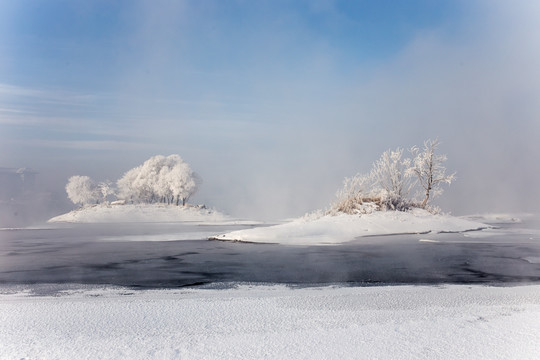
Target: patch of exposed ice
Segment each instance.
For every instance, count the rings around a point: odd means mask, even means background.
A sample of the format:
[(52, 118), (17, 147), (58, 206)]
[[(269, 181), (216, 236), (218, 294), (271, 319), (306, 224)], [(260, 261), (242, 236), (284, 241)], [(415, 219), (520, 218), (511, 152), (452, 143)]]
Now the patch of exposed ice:
[(474, 232), (468, 232), (464, 234), (465, 237), (472, 238), (490, 238), (490, 237), (503, 235), (506, 233), (504, 232), (491, 229), (487, 229), (487, 230), (478, 231)]
[(488, 224), (504, 224), (521, 223), (523, 218), (533, 216), (530, 214), (515, 214), (493, 213), (488, 213), (484, 214), (477, 214), (462, 216), (460, 217), (467, 220), (476, 221)]
[(540, 264), (540, 257), (527, 257), (523, 258), (523, 259), (530, 263), (539, 264)]
[(102, 241), (129, 242), (135, 242), (139, 241), (144, 242), (157, 242), (170, 241), (193, 240), (205, 240), (214, 233), (211, 231), (186, 231), (182, 232), (159, 234), (133, 235), (127, 235), (105, 236), (99, 238), (98, 240)]

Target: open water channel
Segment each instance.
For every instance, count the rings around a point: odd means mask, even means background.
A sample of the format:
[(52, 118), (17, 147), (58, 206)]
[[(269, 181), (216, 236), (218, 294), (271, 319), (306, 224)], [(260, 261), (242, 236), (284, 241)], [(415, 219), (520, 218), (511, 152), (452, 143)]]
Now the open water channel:
[(199, 286), (211, 286), (226, 287), (239, 282), (280, 283), (302, 286), (327, 284), (356, 285), (473, 283), (500, 284), (540, 283), (540, 232), (534, 223), (503, 225), (486, 233), (473, 233), (381, 236), (357, 238), (346, 244), (327, 246), (294, 246), (208, 241), (208, 236), (246, 227), (164, 223), (139, 224), (79, 224), (51, 225), (35, 228), (0, 230), (0, 285), (69, 286), (81, 284), (126, 286), (136, 288), (149, 288)]

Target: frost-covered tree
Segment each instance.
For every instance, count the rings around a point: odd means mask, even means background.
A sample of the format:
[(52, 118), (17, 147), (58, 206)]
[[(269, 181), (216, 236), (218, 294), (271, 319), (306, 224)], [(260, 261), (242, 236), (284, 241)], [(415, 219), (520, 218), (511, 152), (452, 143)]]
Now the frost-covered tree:
[(139, 166), (126, 172), (122, 178), (117, 181), (118, 193), (118, 197), (135, 202), (152, 203), (156, 202), (175, 203), (179, 205), (180, 201), (184, 206), (187, 200), (197, 191), (201, 181), (197, 174), (193, 172), (187, 163), (178, 155), (174, 154), (167, 157), (160, 155), (155, 156), (149, 159)]
[(411, 163), (410, 159), (403, 159), (403, 149), (398, 147), (395, 151), (388, 150), (383, 153), (380, 159), (373, 164), (371, 175), (377, 185), (382, 191), (381, 196), (382, 196), (398, 207), (400, 202), (407, 198), (412, 188), (411, 176), (408, 170)]
[(118, 195), (121, 198), (135, 202), (151, 203), (159, 201), (157, 193), (156, 185), (159, 179), (159, 173), (164, 164), (165, 158), (164, 156), (159, 155), (151, 158), (146, 161), (141, 165), (130, 170), (125, 173), (124, 176), (117, 181)]
[(426, 208), (428, 201), (436, 196), (440, 195), (443, 191), (441, 185), (444, 184), (450, 184), (455, 178), (455, 173), (448, 175), (446, 173), (446, 168), (442, 165), (447, 159), (446, 155), (437, 154), (435, 153), (440, 143), (438, 139), (432, 140), (429, 139), (424, 142), (424, 148), (421, 150), (416, 146), (410, 149), (410, 151), (413, 157), (411, 166), (408, 171), (417, 177), (418, 183), (423, 188), (424, 198), (420, 206)]
[(111, 196), (115, 195), (115, 191), (113, 183), (109, 180), (106, 180), (99, 183), (98, 182), (97, 188), (101, 196), (102, 203), (103, 202), (107, 202)]
[(140, 167), (136, 167), (128, 171), (119, 179), (118, 179), (116, 184), (118, 189), (117, 196), (118, 198), (126, 200), (130, 200), (136, 202), (138, 201), (140, 197), (138, 191), (135, 187), (135, 183), (138, 176), (139, 170), (140, 172)]
[(172, 195), (173, 200), (178, 206), (180, 202), (185, 205), (187, 200), (197, 191), (199, 186), (202, 182), (199, 176), (193, 172), (189, 165), (183, 161), (179, 155), (171, 155), (166, 158), (166, 164), (161, 170), (159, 176), (160, 191), (165, 192)]
[[(383, 153), (379, 160), (374, 163), (371, 171), (367, 174), (358, 174), (351, 178), (346, 178), (342, 188), (337, 194), (337, 200), (328, 212), (333, 214), (338, 213), (359, 214), (371, 212), (375, 210), (406, 210), (412, 207), (419, 207), (426, 208), (429, 200), (442, 193), (441, 184), (450, 184), (455, 178), (455, 174), (447, 175), (443, 164), (446, 160), (446, 156), (437, 154), (435, 152), (439, 144), (438, 140), (427, 140), (422, 150), (416, 147), (410, 149), (413, 159), (403, 158), (403, 149), (389, 150)], [(424, 198), (421, 204), (408, 196), (417, 184), (421, 187)]]
[(389, 150), (383, 153), (379, 160), (374, 163), (371, 171), (367, 174), (358, 174), (351, 178), (345, 178), (343, 187), (337, 194), (337, 200), (332, 207), (330, 213), (341, 212), (350, 214), (359, 213), (367, 213), (377, 210), (405, 210), (409, 208), (413, 205), (411, 201), (408, 197), (413, 185), (408, 169), (411, 163), (411, 159), (403, 159), (403, 149), (399, 148), (393, 151)]
[(374, 183), (374, 179), (371, 173), (367, 174), (356, 174), (355, 176), (345, 178), (343, 182), (343, 187), (336, 193), (337, 200), (332, 206), (329, 212), (334, 214), (340, 212), (350, 214), (371, 212), (374, 208), (373, 204), (377, 204), (378, 200), (379, 191), (373, 188)]
[(94, 182), (87, 176), (80, 176), (76, 175), (69, 178), (68, 182), (65, 188), (69, 199), (75, 204), (79, 204), (83, 205), (98, 202), (100, 197), (99, 192)]

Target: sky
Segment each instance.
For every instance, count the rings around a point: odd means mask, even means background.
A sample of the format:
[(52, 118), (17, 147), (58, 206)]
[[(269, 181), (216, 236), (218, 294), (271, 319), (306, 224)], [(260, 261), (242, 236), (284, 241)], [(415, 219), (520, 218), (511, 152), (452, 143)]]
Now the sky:
[(192, 1), (120, 1), (0, 0), (0, 167), (29, 167), (39, 172), (38, 182), (45, 188), (64, 198), (63, 189), (70, 175), (87, 175), (96, 180), (115, 180), (153, 155), (180, 154), (205, 181), (192, 201), (205, 204), (236, 216), (274, 219), (296, 216), (329, 206), (344, 177), (367, 171), (384, 150), (421, 145), (428, 137), (440, 139), (440, 151), (448, 156), (447, 169), (457, 172), (457, 179), (435, 203), (453, 214), (511, 211), (536, 211), (540, 191), (540, 3), (536, 1), (430, 1), (280, 1), (214, 0)]

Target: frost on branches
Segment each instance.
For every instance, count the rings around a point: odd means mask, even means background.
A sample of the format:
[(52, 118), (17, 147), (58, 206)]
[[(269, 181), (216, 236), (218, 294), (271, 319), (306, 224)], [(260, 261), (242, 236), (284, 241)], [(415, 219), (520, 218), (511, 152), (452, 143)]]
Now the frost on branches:
[(117, 181), (118, 193), (119, 198), (133, 202), (142, 203), (157, 203), (157, 202), (180, 205), (179, 204), (185, 205), (187, 200), (197, 191), (199, 186), (203, 182), (200, 178), (179, 155), (171, 155), (167, 157), (161, 155), (157, 155), (147, 160), (140, 166), (130, 170), (124, 174), (124, 176)]
[(166, 157), (161, 155), (154, 156), (146, 161), (141, 165), (128, 171), (116, 183), (116, 189), (113, 183), (107, 180), (96, 185), (88, 176), (74, 176), (69, 179), (66, 189), (69, 199), (75, 203), (83, 205), (108, 201), (112, 198), (128, 201), (132, 203), (163, 203), (179, 205), (186, 205), (187, 200), (198, 190), (202, 180), (179, 155), (174, 154)]
[[(438, 140), (427, 140), (422, 151), (415, 147), (411, 148), (410, 152), (413, 158), (403, 158), (403, 149), (389, 150), (383, 153), (380, 159), (375, 162), (369, 174), (358, 174), (351, 178), (346, 178), (342, 189), (338, 191), (336, 201), (327, 213), (334, 214), (340, 213), (355, 214), (363, 214), (383, 210), (393, 210), (404, 211), (414, 207), (419, 207), (430, 210), (427, 202), (434, 197), (442, 193), (441, 185), (445, 183), (449, 184), (455, 179), (455, 174), (445, 175), (446, 170), (442, 164), (446, 161), (446, 155), (434, 154), (439, 144)], [(419, 189), (424, 197), (421, 203), (410, 195), (415, 189)]]
[(443, 191), (441, 187), (442, 184), (450, 184), (455, 178), (455, 173), (448, 175), (446, 173), (446, 168), (442, 165), (447, 159), (446, 155), (434, 154), (440, 142), (436, 139), (434, 140), (428, 140), (424, 142), (424, 148), (421, 150), (415, 146), (410, 151), (413, 156), (412, 164), (408, 171), (416, 176), (417, 181), (423, 190), (424, 198), (420, 206), (424, 208), (426, 207), (429, 199), (442, 194)]
[(87, 176), (80, 176), (76, 175), (69, 178), (68, 182), (65, 188), (69, 199), (75, 204), (79, 204), (84, 205), (93, 203), (97, 203), (99, 200), (99, 191), (97, 187), (93, 181)]

